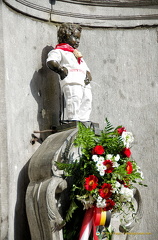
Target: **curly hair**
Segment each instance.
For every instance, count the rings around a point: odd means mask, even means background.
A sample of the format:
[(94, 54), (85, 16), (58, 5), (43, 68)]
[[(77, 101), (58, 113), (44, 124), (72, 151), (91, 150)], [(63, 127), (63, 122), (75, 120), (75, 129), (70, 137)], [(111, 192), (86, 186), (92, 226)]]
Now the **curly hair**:
[(63, 23), (59, 28), (57, 35), (58, 39), (58, 43), (66, 43), (70, 36), (74, 34), (73, 33), (77, 30), (80, 32), (82, 31), (82, 27), (78, 24), (67, 23)]

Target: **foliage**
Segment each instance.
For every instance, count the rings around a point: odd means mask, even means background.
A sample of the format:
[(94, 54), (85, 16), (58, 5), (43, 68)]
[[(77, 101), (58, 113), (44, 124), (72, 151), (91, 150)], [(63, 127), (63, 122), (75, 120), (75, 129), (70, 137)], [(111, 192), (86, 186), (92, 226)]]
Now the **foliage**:
[[(95, 135), (93, 129), (85, 127), (82, 123), (78, 123), (78, 133), (74, 143), (76, 147), (81, 148), (82, 153), (79, 160), (75, 160), (72, 164), (61, 163), (57, 163), (58, 168), (64, 170), (66, 176), (72, 176), (73, 182), (70, 193), (70, 205), (65, 219), (67, 222), (78, 218), (77, 212), (82, 208), (82, 211), (93, 206), (100, 207), (106, 211), (110, 210), (113, 212), (124, 212), (123, 207), (125, 204), (134, 212), (134, 207), (132, 203), (133, 195), (133, 190), (135, 182), (142, 185), (143, 175), (135, 160), (131, 156), (131, 144), (134, 139), (131, 132), (127, 132), (125, 128), (121, 126), (114, 128), (106, 118), (106, 126), (99, 136)], [(69, 239), (74, 239), (77, 229), (74, 221), (72, 221), (73, 227), (71, 238), (70, 237), (68, 230), (65, 236), (65, 240)]]

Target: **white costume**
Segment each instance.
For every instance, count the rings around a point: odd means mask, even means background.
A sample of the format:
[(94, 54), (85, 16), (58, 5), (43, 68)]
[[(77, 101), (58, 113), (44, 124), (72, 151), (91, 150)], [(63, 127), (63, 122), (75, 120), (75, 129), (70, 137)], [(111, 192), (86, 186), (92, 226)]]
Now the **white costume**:
[(48, 54), (47, 62), (51, 61), (55, 61), (59, 63), (62, 67), (66, 67), (68, 70), (68, 75), (62, 80), (60, 80), (60, 84), (62, 91), (63, 91), (66, 102), (66, 111), (67, 119), (64, 120), (71, 120), (88, 121), (91, 111), (92, 96), (90, 84), (86, 85), (85, 84), (84, 80), (86, 79), (86, 71), (90, 71), (82, 57), (80, 62), (79, 64), (77, 59), (72, 52), (66, 51), (60, 49), (56, 49), (51, 51)]

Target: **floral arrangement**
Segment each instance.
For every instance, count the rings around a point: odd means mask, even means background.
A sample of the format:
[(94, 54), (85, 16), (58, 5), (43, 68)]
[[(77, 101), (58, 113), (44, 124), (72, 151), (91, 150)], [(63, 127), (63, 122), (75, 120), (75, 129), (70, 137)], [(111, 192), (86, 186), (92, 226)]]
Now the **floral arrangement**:
[[(78, 123), (78, 133), (74, 143), (77, 147), (81, 149), (81, 153), (79, 159), (73, 160), (73, 163), (57, 163), (59, 169), (63, 169), (65, 177), (71, 177), (73, 183), (70, 192), (70, 206), (65, 218), (66, 222), (72, 220), (71, 224), (71, 232), (75, 232), (79, 231), (79, 223), (74, 221), (78, 217), (77, 208), (80, 213), (94, 207), (103, 209), (104, 211), (119, 212), (123, 211), (123, 207), (125, 203), (128, 208), (133, 210), (134, 208), (132, 201), (134, 185), (136, 183), (142, 185), (143, 175), (138, 165), (132, 157), (131, 150), (131, 145), (134, 140), (133, 133), (126, 131), (125, 127), (121, 126), (114, 128), (106, 118), (106, 126), (103, 131), (101, 131), (100, 135), (96, 135), (93, 129), (85, 127), (82, 123)], [(67, 231), (64, 239), (77, 239), (76, 235), (70, 236), (67, 229)]]

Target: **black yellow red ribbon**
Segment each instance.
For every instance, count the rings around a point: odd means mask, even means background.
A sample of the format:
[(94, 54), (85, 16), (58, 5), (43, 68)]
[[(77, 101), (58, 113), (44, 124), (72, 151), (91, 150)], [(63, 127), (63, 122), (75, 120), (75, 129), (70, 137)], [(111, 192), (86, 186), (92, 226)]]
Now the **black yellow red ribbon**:
[(111, 215), (111, 211), (105, 211), (101, 208), (93, 207), (89, 209), (88, 209), (85, 214), (82, 225), (80, 233), (79, 240), (88, 240), (92, 229), (93, 229), (93, 238), (94, 240), (98, 240), (98, 236), (96, 234), (96, 227), (101, 225), (107, 227), (110, 225)]
[(109, 226), (111, 218), (111, 211), (105, 211), (101, 208), (95, 208), (94, 211), (94, 218), (93, 222), (94, 220), (94, 224), (95, 226), (99, 226), (101, 225), (107, 227)]

